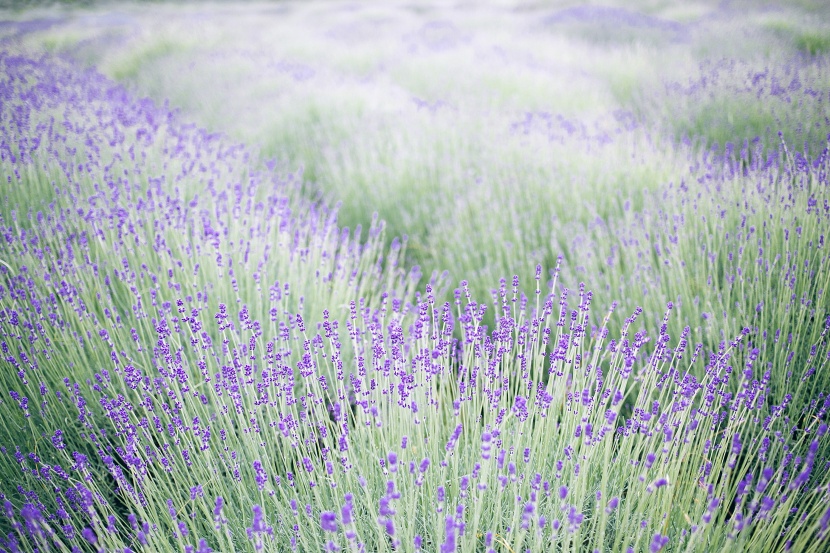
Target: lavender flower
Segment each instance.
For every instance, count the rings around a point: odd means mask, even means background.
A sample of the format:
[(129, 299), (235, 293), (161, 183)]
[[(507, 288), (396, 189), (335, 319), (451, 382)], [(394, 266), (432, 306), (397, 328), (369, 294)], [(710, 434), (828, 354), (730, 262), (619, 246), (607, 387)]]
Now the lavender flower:
[(331, 532), (337, 532), (337, 527), (336, 516), (335, 512), (325, 511), (320, 514), (321, 526), (324, 531)]
[(263, 468), (260, 460), (253, 461), (253, 466), (255, 473), (255, 478), (258, 489), (261, 491), (263, 490), (268, 480), (268, 477)]
[(224, 504), (224, 500), (221, 496), (217, 496), (215, 502), (215, 506), (213, 512), (213, 517), (214, 523), (216, 530), (220, 530), (221, 526), (227, 523), (227, 519), (224, 518), (222, 513)]
[(353, 506), (352, 502), (353, 498), (352, 494), (346, 494), (344, 498), (344, 504), (341, 508), (341, 518), (343, 526), (347, 526), (352, 523), (353, 511)]
[(663, 536), (659, 534), (655, 534), (652, 538), (650, 543), (649, 548), (650, 553), (656, 553), (664, 548), (668, 544), (669, 540), (668, 536)]
[(91, 544), (95, 544), (98, 541), (94, 531), (88, 527), (84, 527), (81, 533), (84, 539)]
[(247, 535), (249, 540), (254, 542), (255, 550), (260, 551), (263, 549), (265, 536), (273, 536), (273, 528), (266, 525), (262, 509), (259, 505), (255, 505), (252, 507), (253, 513), (253, 519), (252, 526), (246, 529)]

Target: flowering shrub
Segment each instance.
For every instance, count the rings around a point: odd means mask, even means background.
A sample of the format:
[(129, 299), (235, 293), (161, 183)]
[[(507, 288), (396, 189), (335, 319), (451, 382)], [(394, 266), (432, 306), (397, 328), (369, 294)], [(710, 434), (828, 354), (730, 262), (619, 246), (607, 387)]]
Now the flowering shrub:
[(0, 55), (0, 159), (5, 197), (0, 209), (0, 346), (3, 355), (0, 475), (2, 548), (12, 551), (499, 551), (826, 550), (830, 494), (827, 424), (830, 314), (826, 306), (827, 153), (811, 157), (782, 149), (779, 155), (702, 156), (683, 182), (644, 196), (642, 210), (624, 206), (619, 220), (553, 227), (573, 237), (550, 274), (539, 264), (529, 278), (502, 279), (486, 301), (463, 280), (446, 303), (436, 279), (416, 294), (417, 268), (407, 273), (399, 264), (406, 242), (383, 246), (380, 222), (365, 240), (338, 227), (334, 211), (302, 199), (299, 182), (252, 163), (244, 148), (185, 124), (167, 109), (136, 99), (98, 74), (48, 58)]

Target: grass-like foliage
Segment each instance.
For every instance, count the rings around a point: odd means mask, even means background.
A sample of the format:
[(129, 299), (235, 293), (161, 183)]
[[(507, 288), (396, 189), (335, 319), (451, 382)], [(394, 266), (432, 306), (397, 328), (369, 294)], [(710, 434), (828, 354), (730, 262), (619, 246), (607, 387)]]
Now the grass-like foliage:
[[(390, 551), (826, 551), (830, 542), (830, 326), (829, 207), (826, 61), (818, 50), (806, 58), (751, 60), (705, 63), (687, 87), (678, 76), (636, 87), (597, 57), (589, 81), (603, 74), (608, 88), (570, 103), (569, 113), (550, 111), (532, 83), (551, 84), (536, 60), (491, 75), (476, 66), (480, 43), (447, 22), (432, 22), (403, 40), (418, 61), (380, 72), (383, 87), (420, 91), (417, 101), (385, 91), (383, 108), (366, 99), (379, 90), (355, 79), (328, 80), (341, 88), (318, 91), (307, 58), (321, 57), (320, 45), (299, 40), (294, 62), (283, 58), (268, 81), (285, 86), (298, 109), (265, 116), (247, 138), (264, 153), (193, 124), (165, 104), (142, 98), (98, 72), (39, 49), (63, 51), (66, 25), (53, 21), (47, 30), (12, 31), (0, 59), (0, 501), (0, 550), (29, 552)], [(640, 47), (660, 49), (709, 35), (671, 13), (637, 14), (618, 8), (571, 8), (539, 17), (526, 46), (564, 26), (567, 44), (588, 56), (611, 43), (635, 58)], [(205, 84), (206, 74), (173, 73), (179, 60), (215, 57), (219, 42), (163, 37), (104, 59), (82, 38), (73, 52), (108, 68), (110, 74), (157, 96)], [(385, 54), (360, 46), (365, 28), (329, 28), (330, 36), (357, 46), (332, 54), (327, 68), (372, 75)], [(224, 121), (221, 90), (184, 107), (210, 127), (237, 133), (253, 120)], [(453, 85), (429, 80), (420, 64), (435, 62)], [(265, 57), (261, 50), (235, 69), (242, 78)], [(368, 22), (390, 15), (379, 8)]]

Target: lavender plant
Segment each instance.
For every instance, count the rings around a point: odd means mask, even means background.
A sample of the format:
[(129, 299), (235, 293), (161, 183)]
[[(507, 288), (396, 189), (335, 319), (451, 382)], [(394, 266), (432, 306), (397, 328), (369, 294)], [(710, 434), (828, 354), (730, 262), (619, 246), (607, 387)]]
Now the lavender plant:
[[(477, 113), (418, 99), (428, 122), (406, 137), (377, 128), (352, 150), (326, 151), (343, 184), (374, 191), (380, 165), (400, 172), (390, 187), (360, 201), (381, 201), (407, 180), (426, 183), (400, 208), (413, 237), (386, 241), (377, 215), (367, 236), (341, 228), (344, 220), (282, 162), (262, 163), (255, 152), (184, 122), (180, 115), (134, 95), (95, 72), (52, 57), (30, 58), (22, 46), (0, 55), (0, 178), (4, 180), (0, 213), (0, 413), (0, 549), (12, 551), (637, 551), (826, 550), (830, 522), (827, 424), (830, 315), (827, 308), (828, 153), (794, 146), (785, 124), (775, 149), (759, 142), (713, 151), (666, 143), (659, 132), (626, 114), (598, 123), (537, 110), (479, 126)], [(428, 24), (405, 40), (426, 59), (468, 63), (465, 34), (452, 25)], [(343, 140), (356, 127), (328, 128), (321, 118), (298, 153)], [(473, 182), (445, 156), (475, 160), (483, 152), (504, 155)], [(434, 157), (397, 159), (407, 144), (424, 151), (423, 128), (441, 131)], [(428, 96), (444, 96), (408, 65), (390, 76)], [(122, 77), (137, 78), (144, 64), (175, 57), (176, 45), (156, 51), (151, 44)], [(436, 274), (426, 285), (411, 260), (464, 277), (455, 289)], [(516, 102), (508, 78), (475, 110)], [(336, 55), (332, 66), (372, 68), (347, 52)], [(331, 28), (332, 39), (355, 42), (360, 36), (349, 25)], [(545, 186), (551, 174), (586, 187)], [(508, 197), (499, 189), (506, 182), (527, 183)], [(277, 70), (305, 76), (305, 66), (288, 64)], [(447, 121), (485, 134), (479, 142)], [(454, 84), (475, 83), (475, 71), (457, 76)], [(456, 204), (437, 194), (453, 187)], [(822, 72), (821, 62), (798, 70)], [(521, 68), (513, 77), (533, 79)]]

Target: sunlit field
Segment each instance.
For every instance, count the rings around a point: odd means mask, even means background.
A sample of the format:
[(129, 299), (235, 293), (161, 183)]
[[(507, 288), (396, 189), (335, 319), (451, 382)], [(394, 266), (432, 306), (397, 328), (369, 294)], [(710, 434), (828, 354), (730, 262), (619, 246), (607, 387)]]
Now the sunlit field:
[(830, 299), (830, 10), (820, 2), (622, 2), (590, 5), (540, 0), (536, 2), (15, 3), (0, 10), (0, 502), (0, 551), (36, 552), (426, 551), (430, 552), (621, 551), (826, 551), (830, 549)]

